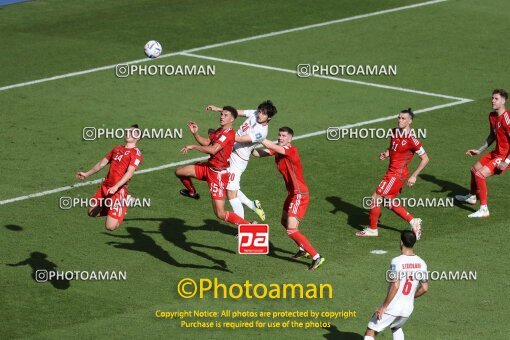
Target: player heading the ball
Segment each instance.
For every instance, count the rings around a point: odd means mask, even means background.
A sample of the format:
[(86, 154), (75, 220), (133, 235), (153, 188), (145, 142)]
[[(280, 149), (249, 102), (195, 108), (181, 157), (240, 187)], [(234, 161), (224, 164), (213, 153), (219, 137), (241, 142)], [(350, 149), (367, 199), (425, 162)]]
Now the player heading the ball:
[(456, 195), (455, 199), (462, 202), (466, 202), (473, 205), (477, 202), (477, 195), (480, 200), (480, 206), (479, 210), (469, 215), (470, 218), (478, 218), (489, 217), (489, 210), (487, 204), (488, 193), (486, 179), (491, 176), (500, 174), (507, 168), (510, 163), (510, 113), (506, 110), (505, 105), (508, 98), (508, 93), (502, 89), (495, 89), (492, 93), (492, 110), (489, 114), (489, 134), (484, 144), (480, 148), (467, 150), (466, 154), (470, 156), (479, 155), (484, 151), (496, 140), (496, 146), (494, 150), (488, 153), (475, 163), (471, 170), (471, 182), (470, 193), (466, 195)]

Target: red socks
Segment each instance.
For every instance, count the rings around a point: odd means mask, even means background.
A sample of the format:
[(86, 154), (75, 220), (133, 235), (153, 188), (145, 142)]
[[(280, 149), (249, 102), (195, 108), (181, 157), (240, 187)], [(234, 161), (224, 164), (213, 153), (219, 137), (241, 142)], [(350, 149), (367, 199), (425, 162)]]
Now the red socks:
[(378, 225), (378, 221), (381, 214), (381, 209), (380, 205), (376, 205), (378, 206), (372, 206), (372, 207), (369, 214), (370, 225), (369, 228), (372, 229), (377, 229)]
[(397, 205), (399, 206), (392, 206), (391, 209), (394, 212), (403, 219), (409, 222), (413, 219), (413, 216), (407, 212), (405, 208), (401, 205)]
[(251, 224), (233, 212), (226, 211), (225, 214), (225, 221), (229, 222), (229, 223), (237, 225), (242, 224)]
[(488, 192), (486, 182), (486, 178), (478, 170), (475, 174), (475, 178), (476, 184), (479, 190), (479, 194), (480, 202), (481, 205), (487, 205), (487, 200)]
[(302, 234), (301, 234), (299, 230), (295, 229), (287, 229), (287, 233), (290, 238), (300, 247), (304, 249), (305, 251), (309, 253), (312, 258), (316, 255), (317, 255), (317, 252), (312, 246), (306, 237)]
[(191, 195), (193, 195), (196, 193), (196, 189), (194, 187), (192, 183), (191, 178), (187, 177), (179, 177), (179, 178), (183, 184), (188, 190)]

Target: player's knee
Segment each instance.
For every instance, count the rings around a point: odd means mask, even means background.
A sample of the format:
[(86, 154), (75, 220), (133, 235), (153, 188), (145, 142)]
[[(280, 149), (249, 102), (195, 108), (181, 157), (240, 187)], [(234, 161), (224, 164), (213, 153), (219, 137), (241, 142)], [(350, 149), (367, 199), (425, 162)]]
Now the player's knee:
[(108, 217), (105, 223), (105, 228), (109, 231), (113, 231), (119, 228), (120, 224), (117, 219), (110, 219)]
[(226, 220), (226, 212), (222, 210), (215, 210), (215, 214), (218, 219), (222, 220)]

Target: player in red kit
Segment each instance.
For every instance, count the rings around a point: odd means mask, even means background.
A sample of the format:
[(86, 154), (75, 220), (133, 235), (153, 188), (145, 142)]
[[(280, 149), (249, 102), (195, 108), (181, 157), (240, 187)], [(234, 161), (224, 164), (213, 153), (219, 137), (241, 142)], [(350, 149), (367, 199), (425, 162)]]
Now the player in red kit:
[(496, 174), (500, 174), (507, 168), (510, 163), (510, 112), (506, 110), (505, 105), (508, 98), (508, 93), (502, 89), (494, 89), (492, 95), (492, 107), (493, 111), (489, 113), (490, 131), (485, 143), (478, 149), (471, 149), (466, 152), (467, 155), (472, 156), (480, 154), (484, 151), (496, 140), (496, 146), (494, 150), (483, 157), (471, 168), (471, 187), (469, 195), (456, 195), (455, 199), (462, 202), (466, 202), (473, 205), (477, 202), (477, 195), (480, 200), (480, 209), (467, 217), (476, 218), (489, 217), (489, 212), (487, 204), (488, 189), (487, 189), (486, 178)]
[(281, 219), (281, 224), (286, 228), (288, 236), (298, 245), (299, 251), (292, 257), (296, 259), (304, 257), (312, 257), (312, 262), (308, 268), (310, 270), (316, 270), (325, 260), (314, 248), (309, 241), (298, 229), (300, 221), (304, 218), (309, 202), (309, 192), (303, 176), (302, 164), (300, 158), (297, 148), (291, 144), (294, 131), (288, 127), (280, 127), (278, 137), (278, 145), (266, 139), (261, 143), (267, 148), (263, 150), (254, 149), (252, 153), (255, 157), (263, 157), (275, 155), (275, 159), (276, 167), (283, 176), (288, 194), (284, 204)]
[(410, 108), (400, 112), (398, 116), (398, 127), (392, 130), (393, 135), (390, 142), (390, 147), (380, 154), (379, 159), (383, 160), (389, 157), (390, 163), (387, 171), (372, 197), (369, 217), (370, 221), (369, 227), (356, 233), (356, 236), (364, 237), (371, 236), (378, 236), (378, 221), (381, 214), (381, 203), (386, 200), (390, 202), (388, 208), (410, 224), (418, 240), (421, 236), (421, 226), (422, 220), (418, 218), (414, 218), (403, 206), (392, 201), (401, 191), (409, 172), (408, 165), (411, 161), (415, 153), (420, 157), (421, 161), (416, 169), (407, 180), (407, 184), (410, 188), (415, 184), (418, 175), (428, 163), (429, 159), (420, 141), (416, 138), (411, 126), (414, 116), (415, 115)]
[(88, 209), (88, 215), (92, 217), (107, 216), (105, 223), (105, 228), (111, 231), (119, 228), (126, 214), (130, 199), (127, 189), (128, 184), (135, 171), (142, 162), (142, 155), (140, 151), (136, 146), (141, 134), (138, 125), (134, 124), (128, 129), (126, 134), (124, 146), (116, 146), (100, 161), (87, 172), (77, 172), (76, 178), (83, 180), (99, 171), (108, 164), (110, 164), (109, 170), (103, 182), (91, 200), (92, 204)]
[(196, 150), (210, 155), (209, 160), (206, 162), (183, 166), (177, 168), (175, 174), (186, 187), (180, 191), (181, 195), (196, 199), (201, 198), (193, 185), (191, 178), (195, 178), (207, 182), (213, 202), (213, 209), (216, 216), (220, 219), (237, 225), (250, 223), (237, 215), (233, 212), (225, 211), (226, 186), (228, 185), (229, 174), (227, 170), (229, 166), (229, 158), (231, 154), (235, 140), (235, 132), (232, 128), (232, 124), (237, 117), (237, 110), (230, 106), (224, 106), (220, 115), (220, 127), (212, 132), (208, 137), (204, 137), (198, 134), (198, 125), (192, 121), (187, 124), (196, 141), (201, 145), (189, 145), (184, 147), (181, 151), (184, 155), (190, 150)]

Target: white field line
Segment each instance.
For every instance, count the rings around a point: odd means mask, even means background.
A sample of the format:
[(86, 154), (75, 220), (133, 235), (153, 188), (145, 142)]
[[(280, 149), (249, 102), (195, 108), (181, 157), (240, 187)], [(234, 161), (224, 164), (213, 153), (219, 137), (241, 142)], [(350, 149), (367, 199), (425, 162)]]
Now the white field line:
[[(340, 78), (332, 76), (314, 75), (312, 77), (325, 79), (367, 86), (410, 93), (454, 100), (459, 101), (471, 101), (470, 99), (457, 97), (412, 89), (380, 84), (361, 81), (344, 78)], [(297, 76), (297, 71), (295, 70), (263, 65), (227, 59), (207, 56), (189, 53), (182, 53), (182, 55), (208, 60), (231, 64), (239, 65), (262, 69), (287, 73), (293, 74)]]
[[(444, 2), (448, 0), (435, 0), (416, 4), (398, 7), (390, 9), (378, 11), (330, 21), (309, 25), (253, 36), (234, 40), (190, 49), (161, 55), (158, 59), (177, 56), (183, 53), (200, 51), (215, 48), (251, 41), (290, 33), (341, 23), (391, 13), (416, 8)], [(8, 90), (56, 80), (83, 75), (106, 70), (114, 69), (117, 65), (136, 64), (150, 61), (150, 59), (144, 58), (126, 62), (94, 68), (86, 70), (68, 73), (51, 77), (19, 83), (0, 87), (0, 92)]]
[[(64, 191), (67, 191), (76, 188), (90, 185), (99, 184), (103, 179), (98, 179), (93, 181), (81, 182), (71, 185), (22, 196), (12, 198), (0, 201), (0, 205), (4, 205), (15, 202), (43, 196)], [(174, 167), (182, 165), (191, 164), (200, 161), (206, 160), (208, 157), (203, 157), (190, 159), (178, 162), (174, 162), (155, 167), (145, 169), (135, 172), (135, 175), (140, 174), (149, 173)], [(347, 125), (336, 127), (334, 128), (343, 129), (347, 129), (362, 126), (394, 119), (396, 119), (396, 114), (393, 115), (374, 119)], [(416, 110), (415, 113), (421, 113), (428, 112), (448, 107), (451, 107), (469, 102), (472, 100), (462, 100), (459, 101)], [(322, 130), (294, 137), (293, 139), (296, 140), (313, 137), (319, 135), (326, 134), (326, 130)]]

